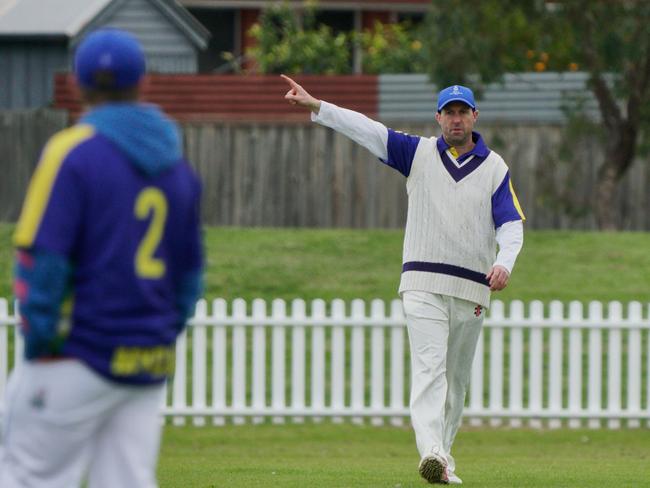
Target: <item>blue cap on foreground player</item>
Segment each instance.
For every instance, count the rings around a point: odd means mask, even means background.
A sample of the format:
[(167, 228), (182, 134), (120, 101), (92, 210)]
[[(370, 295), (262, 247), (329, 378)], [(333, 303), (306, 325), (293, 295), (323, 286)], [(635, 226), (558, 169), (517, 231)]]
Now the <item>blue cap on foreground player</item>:
[(438, 98), (437, 111), (439, 112), (448, 104), (455, 101), (463, 102), (475, 110), (476, 106), (472, 90), (464, 86), (458, 85), (453, 85), (440, 91)]
[(131, 88), (138, 84), (145, 72), (145, 57), (139, 41), (131, 34), (122, 30), (110, 28), (96, 30), (84, 38), (79, 45), (75, 54), (75, 71), (79, 85), (87, 89), (122, 90)]

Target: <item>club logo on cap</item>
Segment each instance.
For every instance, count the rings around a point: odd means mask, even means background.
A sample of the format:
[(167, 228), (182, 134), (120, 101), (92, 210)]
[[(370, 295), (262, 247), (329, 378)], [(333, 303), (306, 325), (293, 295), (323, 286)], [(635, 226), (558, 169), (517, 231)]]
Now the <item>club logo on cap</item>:
[(476, 107), (472, 90), (462, 85), (451, 85), (439, 91), (437, 109), (439, 113), (445, 105), (451, 102), (457, 101), (465, 103), (474, 110)]
[(113, 61), (111, 53), (104, 53), (100, 58), (99, 63), (102, 68), (107, 68), (111, 66)]

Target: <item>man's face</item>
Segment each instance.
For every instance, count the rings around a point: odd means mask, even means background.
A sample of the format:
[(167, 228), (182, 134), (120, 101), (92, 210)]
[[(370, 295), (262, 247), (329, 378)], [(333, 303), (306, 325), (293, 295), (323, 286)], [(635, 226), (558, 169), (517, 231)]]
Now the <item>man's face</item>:
[(436, 119), (441, 127), (443, 136), (446, 142), (452, 146), (462, 146), (468, 143), (471, 139), (471, 134), (475, 123), (478, 117), (478, 111), (474, 111), (466, 104), (462, 102), (451, 102), (443, 107), (440, 113), (436, 113)]

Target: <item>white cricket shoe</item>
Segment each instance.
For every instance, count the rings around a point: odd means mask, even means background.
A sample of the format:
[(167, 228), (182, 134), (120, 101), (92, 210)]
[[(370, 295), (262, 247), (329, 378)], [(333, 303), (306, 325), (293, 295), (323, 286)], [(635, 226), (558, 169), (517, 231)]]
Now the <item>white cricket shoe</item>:
[(447, 470), (447, 476), (448, 480), (447, 483), (450, 484), (454, 484), (458, 485), (463, 484), (462, 480), (452, 471), (448, 469)]
[(447, 484), (449, 481), (447, 474), (447, 463), (445, 459), (436, 452), (433, 451), (421, 459), (418, 470), (419, 469), (420, 476), (430, 483), (434, 483)]

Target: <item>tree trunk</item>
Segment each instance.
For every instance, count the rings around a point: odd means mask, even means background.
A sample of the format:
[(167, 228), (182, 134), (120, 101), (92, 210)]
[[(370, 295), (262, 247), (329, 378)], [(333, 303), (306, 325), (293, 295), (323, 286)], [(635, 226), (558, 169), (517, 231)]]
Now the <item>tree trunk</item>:
[(620, 229), (620, 220), (617, 215), (618, 213), (615, 208), (616, 192), (620, 179), (616, 165), (609, 158), (599, 170), (596, 189), (595, 202), (596, 218), (599, 229), (605, 231), (614, 231)]
[(598, 226), (600, 230), (611, 231), (622, 229), (622, 221), (615, 206), (616, 195), (620, 181), (634, 162), (635, 150), (638, 132), (638, 125), (626, 120), (615, 130), (609, 130), (610, 135), (605, 145), (605, 161), (599, 169), (597, 182), (595, 207)]

